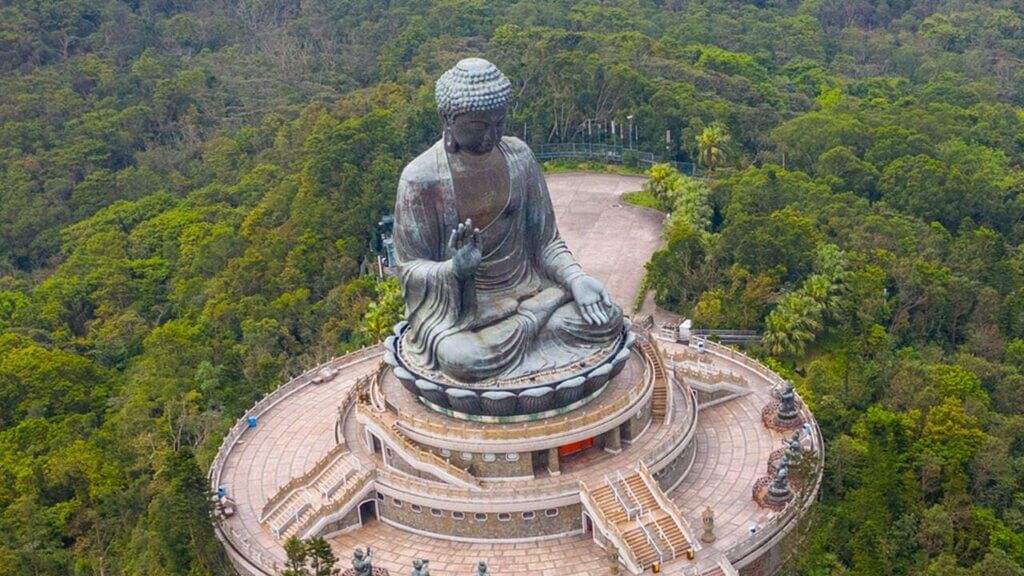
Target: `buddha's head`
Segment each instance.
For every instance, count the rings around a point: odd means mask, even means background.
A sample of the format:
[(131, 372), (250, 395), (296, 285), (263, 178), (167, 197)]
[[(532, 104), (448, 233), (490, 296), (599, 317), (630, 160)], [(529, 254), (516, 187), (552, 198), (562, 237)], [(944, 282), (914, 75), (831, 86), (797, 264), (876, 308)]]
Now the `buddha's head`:
[(459, 62), (440, 77), (435, 85), (435, 93), (440, 115), (444, 124), (444, 143), (449, 154), (464, 151), (477, 156), (491, 151), (504, 134), (505, 117), (512, 98), (511, 82), (492, 63), (480, 58), (467, 58)]

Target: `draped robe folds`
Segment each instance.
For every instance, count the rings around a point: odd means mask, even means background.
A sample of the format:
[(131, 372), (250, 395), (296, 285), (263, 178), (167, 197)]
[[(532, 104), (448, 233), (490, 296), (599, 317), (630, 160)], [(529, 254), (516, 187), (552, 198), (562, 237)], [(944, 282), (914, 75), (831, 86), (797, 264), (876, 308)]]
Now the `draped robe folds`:
[(461, 219), (456, 207), (456, 194), (474, 194), (474, 190), (455, 190), (445, 148), (441, 141), (415, 159), (403, 171), (396, 200), (394, 242), (407, 309), (408, 328), (401, 343), (401, 354), (411, 368), (462, 383), (475, 383), (484, 380), (512, 383), (540, 375), (589, 366), (613, 350), (622, 329), (621, 309), (612, 305), (609, 322), (595, 327), (585, 321), (570, 296), (569, 281), (584, 273), (558, 233), (550, 198), (540, 168), (528, 147), (517, 138), (505, 137), (498, 145), (508, 166), (509, 188), (507, 204), (490, 223), (481, 223), (482, 261), (474, 277), (460, 281), (455, 274), (447, 240)]

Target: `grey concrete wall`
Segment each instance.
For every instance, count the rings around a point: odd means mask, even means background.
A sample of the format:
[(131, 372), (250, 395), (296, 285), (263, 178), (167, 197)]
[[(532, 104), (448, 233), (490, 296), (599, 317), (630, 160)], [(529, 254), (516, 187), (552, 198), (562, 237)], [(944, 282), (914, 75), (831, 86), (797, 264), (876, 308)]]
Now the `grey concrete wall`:
[(558, 514), (554, 517), (548, 517), (544, 510), (533, 510), (534, 517), (531, 521), (523, 518), (521, 512), (511, 512), (508, 520), (499, 519), (499, 513), (488, 513), (485, 520), (477, 519), (473, 513), (465, 513), (462, 519), (453, 518), (451, 510), (440, 510), (440, 516), (435, 515), (430, 507), (421, 507), (418, 512), (409, 502), (403, 502), (398, 507), (392, 497), (386, 497), (384, 501), (378, 501), (382, 516), (392, 522), (412, 529), (451, 537), (473, 539), (524, 539), (555, 535), (578, 531), (582, 528), (582, 505), (576, 504), (557, 508)]
[(640, 435), (647, 426), (651, 418), (651, 402), (646, 402), (639, 411), (639, 415), (635, 415), (622, 426), (622, 434), (621, 438), (623, 442), (628, 442)]
[[(351, 511), (338, 520), (327, 524), (321, 534), (330, 534), (342, 531), (343, 530), (352, 528), (360, 524), (359, 517), (359, 507), (357, 503)], [(364, 501), (366, 499), (361, 499), (360, 502)], [(373, 494), (371, 493), (370, 497), (372, 498)]]
[(420, 444), (420, 447), (450, 461), (450, 463), (469, 472), (479, 478), (517, 478), (533, 476), (533, 465), (530, 453), (518, 453), (518, 459), (510, 461), (506, 453), (494, 453), (489, 456), (481, 453), (469, 453), (470, 459), (465, 459), (463, 453), (458, 451), (444, 452), (439, 448)]
[(675, 460), (657, 472), (652, 474), (659, 485), (665, 492), (669, 492), (679, 481), (687, 471), (695, 454), (696, 446), (696, 441), (692, 439), (688, 446), (686, 446)]

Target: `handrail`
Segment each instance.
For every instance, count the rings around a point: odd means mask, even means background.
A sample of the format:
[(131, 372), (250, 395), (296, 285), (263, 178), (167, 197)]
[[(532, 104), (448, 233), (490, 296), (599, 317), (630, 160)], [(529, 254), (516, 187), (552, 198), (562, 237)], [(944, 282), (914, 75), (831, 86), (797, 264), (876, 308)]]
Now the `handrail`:
[(647, 525), (641, 524), (639, 526), (641, 530), (644, 534), (648, 543), (655, 551), (658, 555), (660, 562), (663, 563), (665, 562), (665, 555), (663, 549), (658, 545), (650, 531)]
[(640, 573), (643, 569), (632, 550), (627, 544), (617, 526), (609, 520), (594, 499), (590, 491), (584, 482), (580, 481), (579, 486), (580, 499), (585, 508), (591, 511), (594, 517), (593, 519), (600, 530), (622, 554), (623, 562), (631, 573)]
[(697, 550), (699, 545), (694, 537), (692, 529), (685, 517), (679, 509), (677, 504), (662, 491), (653, 476), (644, 462), (640, 461), (638, 464), (638, 472), (659, 505), (675, 522), (684, 536), (690, 544), (693, 549)]
[(329, 499), (327, 503), (314, 510), (312, 514), (299, 524), (294, 533), (305, 539), (318, 535), (310, 532), (320, 520), (335, 513), (351, 504), (352, 498), (365, 487), (368, 482), (374, 478), (374, 469), (361, 470), (346, 482), (348, 487), (342, 492)]
[(402, 447), (401, 451), (411, 456), (422, 464), (435, 467), (441, 470), (443, 474), (453, 477), (460, 483), (470, 487), (479, 488), (480, 484), (478, 479), (468, 472), (433, 453), (422, 449), (415, 445), (394, 427), (394, 422), (388, 422), (384, 413), (377, 412), (368, 405), (357, 401), (356, 408), (358, 412), (377, 423), (379, 429), (383, 431), (395, 444)]
[(677, 554), (674, 546), (668, 537), (667, 537), (659, 523), (659, 522), (653, 515), (650, 510), (648, 512), (648, 516), (650, 520), (654, 525), (657, 530), (660, 539), (670, 547), (672, 553), (671, 555), (671, 559), (676, 558)]
[(443, 425), (433, 421), (423, 419), (401, 410), (389, 403), (390, 412), (396, 417), (399, 425), (415, 433), (422, 433), (426, 431), (437, 438), (449, 438), (456, 437), (469, 440), (516, 440), (537, 439), (573, 430), (581, 423), (593, 423), (612, 414), (626, 411), (654, 385), (654, 376), (652, 371), (651, 377), (641, 379), (629, 392), (596, 410), (583, 413), (576, 411), (541, 422), (525, 422), (518, 425), (501, 424), (485, 429), (463, 425), (448, 421)]
[(504, 488), (488, 485), (485, 493), (480, 490), (462, 488), (418, 478), (384, 468), (377, 468), (377, 483), (388, 487), (452, 502), (490, 504), (498, 502), (519, 503), (525, 498), (574, 498), (579, 492), (573, 487), (567, 487), (564, 483), (544, 487), (526, 488)]
[(635, 494), (623, 476), (620, 470), (616, 470), (619, 482), (624, 486), (631, 499), (637, 504), (637, 518), (643, 515), (643, 504)]
[(293, 479), (278, 489), (275, 493), (264, 505), (261, 511), (260, 522), (264, 521), (292, 494), (301, 489), (305, 489), (317, 482), (322, 475), (348, 452), (346, 444), (342, 443), (334, 446), (309, 470), (300, 476)]
[(605, 473), (604, 478), (606, 483), (610, 488), (616, 500), (623, 508), (626, 512), (628, 518), (632, 518), (635, 511), (634, 507), (622, 496), (614, 481), (610, 480)]

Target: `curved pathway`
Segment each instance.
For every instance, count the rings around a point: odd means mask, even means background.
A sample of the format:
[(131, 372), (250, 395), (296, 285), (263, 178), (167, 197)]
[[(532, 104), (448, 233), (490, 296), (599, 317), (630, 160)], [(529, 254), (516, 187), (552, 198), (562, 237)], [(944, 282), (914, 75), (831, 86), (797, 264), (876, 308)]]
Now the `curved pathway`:
[(382, 353), (356, 361), (341, 369), (337, 377), (320, 385), (309, 385), (293, 393), (260, 418), (256, 428), (247, 430), (226, 459), (220, 481), (236, 504), (236, 514), (222, 521), (222, 529), (229, 530), (244, 541), (266, 551), (271, 560), (282, 564), (285, 557), (283, 549), (272, 534), (260, 525), (259, 518), (263, 505), (280, 487), (309, 470), (335, 445), (334, 427), (337, 419), (337, 405), (359, 377), (371, 373), (380, 363)]

